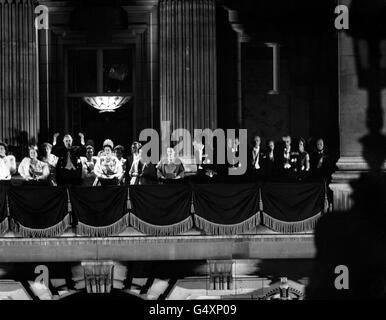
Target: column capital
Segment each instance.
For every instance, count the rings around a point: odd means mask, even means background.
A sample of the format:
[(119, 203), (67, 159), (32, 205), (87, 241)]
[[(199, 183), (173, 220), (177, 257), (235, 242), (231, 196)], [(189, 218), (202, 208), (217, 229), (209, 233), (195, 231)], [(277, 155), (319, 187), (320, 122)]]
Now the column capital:
[(240, 13), (238, 10), (232, 9), (228, 7), (224, 6), (224, 9), (228, 11), (228, 20), (232, 29), (238, 34), (238, 41), (241, 42), (248, 42), (250, 41), (250, 37), (246, 31), (245, 26), (242, 22), (241, 20)]

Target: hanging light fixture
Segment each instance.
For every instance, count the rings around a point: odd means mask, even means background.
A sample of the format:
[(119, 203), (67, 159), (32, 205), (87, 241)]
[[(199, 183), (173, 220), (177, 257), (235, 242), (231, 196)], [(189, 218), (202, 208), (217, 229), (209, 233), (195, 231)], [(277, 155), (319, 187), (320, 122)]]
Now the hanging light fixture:
[(108, 112), (113, 112), (120, 107), (126, 103), (131, 99), (131, 96), (85, 96), (87, 97), (83, 97), (83, 99), (86, 103), (95, 108), (101, 113)]

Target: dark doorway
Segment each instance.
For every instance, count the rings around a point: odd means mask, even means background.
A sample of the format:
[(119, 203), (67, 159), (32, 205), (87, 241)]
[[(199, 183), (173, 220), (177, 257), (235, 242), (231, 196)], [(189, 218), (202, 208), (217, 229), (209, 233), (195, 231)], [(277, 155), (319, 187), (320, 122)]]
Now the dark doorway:
[[(80, 132), (84, 132), (86, 140), (92, 140), (97, 153), (102, 147), (103, 141), (109, 137), (116, 145), (120, 144), (127, 147), (133, 139), (133, 128), (135, 112), (134, 93), (134, 85), (135, 81), (134, 72), (134, 46), (120, 46), (68, 47), (67, 52), (66, 85), (67, 99), (67, 130), (75, 136)], [(91, 96), (130, 96), (131, 99), (113, 112), (101, 112), (84, 101), (83, 97)]]
[(107, 112), (101, 113), (96, 109), (89, 105), (80, 98), (69, 98), (68, 106), (68, 110), (72, 119), (72, 124), (70, 130), (75, 136), (79, 132), (84, 132), (86, 140), (93, 140), (96, 152), (102, 148), (103, 141), (108, 138), (114, 142), (114, 146), (120, 144), (126, 147), (133, 141), (133, 115), (134, 101), (130, 99), (130, 101), (113, 112)]

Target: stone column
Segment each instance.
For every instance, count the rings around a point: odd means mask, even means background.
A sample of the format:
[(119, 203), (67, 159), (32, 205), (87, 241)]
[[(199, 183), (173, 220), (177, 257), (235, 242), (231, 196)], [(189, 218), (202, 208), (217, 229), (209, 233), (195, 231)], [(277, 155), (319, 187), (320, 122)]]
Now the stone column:
[[(358, 178), (361, 173), (368, 170), (368, 166), (362, 155), (362, 144), (358, 141), (361, 137), (365, 136), (368, 132), (366, 125), (366, 111), (369, 99), (367, 90), (359, 86), (359, 81), (358, 72), (355, 61), (354, 40), (347, 32), (341, 31), (338, 38), (339, 44), (339, 119), (340, 141), (340, 158), (337, 164), (338, 170), (333, 176), (333, 180), (330, 186), (334, 193), (334, 210), (348, 210), (352, 205), (352, 201), (351, 197), (352, 191), (350, 184), (352, 180)], [(350, 7), (352, 0), (342, 0), (340, 4)], [(382, 94), (382, 105), (386, 105), (386, 96)]]
[(160, 48), (160, 121), (171, 121), (171, 131), (177, 128), (184, 128), (193, 133), (193, 129), (202, 129), (206, 128), (215, 129), (217, 125), (217, 92), (216, 69), (216, 9), (214, 0), (194, 0), (190, 1), (178, 0), (161, 0), (159, 6), (160, 36), (159, 40)]
[[(37, 87), (38, 83), (37, 79), (36, 36), (34, 24), (34, 9), (33, 0), (0, 0), (0, 140), (4, 141), (13, 146), (27, 145), (29, 143), (36, 143), (37, 136), (39, 129), (39, 113)], [(27, 150), (18, 150), (23, 154)]]

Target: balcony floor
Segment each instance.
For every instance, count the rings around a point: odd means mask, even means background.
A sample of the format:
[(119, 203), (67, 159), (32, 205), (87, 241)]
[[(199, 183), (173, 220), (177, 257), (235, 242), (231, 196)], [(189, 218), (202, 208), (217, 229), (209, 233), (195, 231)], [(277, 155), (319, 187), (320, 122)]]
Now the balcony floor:
[(206, 235), (198, 230), (192, 230), (178, 236), (147, 236), (132, 228), (128, 228), (119, 235), (101, 238), (78, 236), (70, 229), (60, 237), (54, 238), (20, 238), (9, 232), (0, 239), (0, 262), (4, 263), (11, 262), (44, 262), (99, 260), (132, 261), (170, 260), (197, 260), (220, 259), (306, 259), (313, 258), (315, 254), (314, 237), (312, 232), (306, 233), (284, 234), (277, 233), (262, 226), (260, 226), (248, 234), (229, 236), (216, 236)]

